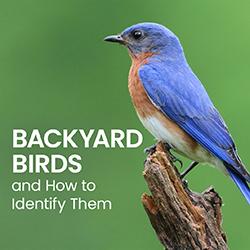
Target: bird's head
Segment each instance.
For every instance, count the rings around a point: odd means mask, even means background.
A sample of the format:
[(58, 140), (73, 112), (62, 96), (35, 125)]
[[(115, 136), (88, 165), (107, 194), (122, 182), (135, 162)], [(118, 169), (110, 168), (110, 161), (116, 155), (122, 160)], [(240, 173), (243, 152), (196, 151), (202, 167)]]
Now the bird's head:
[(182, 54), (182, 48), (180, 43), (176, 35), (168, 29), (160, 24), (152, 23), (140, 23), (127, 28), (119, 34), (115, 35), (107, 36), (104, 40), (108, 42), (113, 42), (121, 44), (127, 47), (131, 55), (135, 57), (143, 53), (149, 53), (163, 55), (169, 57), (174, 57), (178, 56)]

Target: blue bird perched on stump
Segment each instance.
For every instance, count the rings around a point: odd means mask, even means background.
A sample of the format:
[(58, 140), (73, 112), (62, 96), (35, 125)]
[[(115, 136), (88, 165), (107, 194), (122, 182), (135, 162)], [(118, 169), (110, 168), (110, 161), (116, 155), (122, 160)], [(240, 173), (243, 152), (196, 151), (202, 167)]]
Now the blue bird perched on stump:
[(121, 34), (109, 36), (104, 39), (106, 41), (119, 43), (127, 47), (130, 56), (132, 60), (132, 64), (129, 75), (129, 91), (135, 108), (139, 118), (147, 130), (158, 140), (166, 144), (168, 149), (172, 149), (194, 161), (182, 176), (182, 177), (199, 163), (209, 163), (221, 169), (225, 174), (229, 175), (238, 187), (250, 205), (250, 189), (247, 182), (250, 182), (250, 176), (238, 155), (235, 145), (227, 127), (222, 117), (214, 106), (201, 82), (193, 72), (186, 60), (182, 47), (176, 35), (164, 26), (154, 23), (141, 23), (132, 26), (124, 30)]

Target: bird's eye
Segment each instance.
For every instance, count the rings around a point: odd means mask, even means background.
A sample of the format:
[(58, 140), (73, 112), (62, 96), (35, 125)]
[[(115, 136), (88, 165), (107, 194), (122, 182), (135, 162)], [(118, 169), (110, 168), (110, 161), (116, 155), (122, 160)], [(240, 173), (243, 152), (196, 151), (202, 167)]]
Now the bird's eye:
[(132, 35), (135, 40), (137, 40), (141, 39), (143, 34), (142, 33), (140, 30), (136, 30), (134, 31), (133, 31)]

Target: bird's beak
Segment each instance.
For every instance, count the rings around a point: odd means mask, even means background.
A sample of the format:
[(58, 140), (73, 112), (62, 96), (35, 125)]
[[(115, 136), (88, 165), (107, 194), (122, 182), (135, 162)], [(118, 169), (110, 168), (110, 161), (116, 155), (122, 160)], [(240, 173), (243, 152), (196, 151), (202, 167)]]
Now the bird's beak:
[(121, 35), (111, 35), (106, 37), (105, 36), (104, 41), (117, 43), (124, 44), (125, 44), (125, 42)]

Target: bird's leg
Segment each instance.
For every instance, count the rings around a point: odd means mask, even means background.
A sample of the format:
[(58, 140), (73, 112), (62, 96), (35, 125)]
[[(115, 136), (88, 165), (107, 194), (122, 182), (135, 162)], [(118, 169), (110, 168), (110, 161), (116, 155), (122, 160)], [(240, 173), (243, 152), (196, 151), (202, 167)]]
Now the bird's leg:
[(180, 176), (182, 180), (193, 168), (199, 164), (199, 162), (193, 161), (187, 168), (183, 173), (182, 172)]
[(172, 148), (168, 143), (164, 143), (165, 149), (168, 153), (170, 157), (170, 160), (173, 162), (179, 162), (181, 167), (183, 166), (183, 165), (182, 161), (174, 156), (170, 151)]
[(151, 146), (144, 149), (144, 153), (149, 154), (153, 153), (154, 152), (155, 152), (157, 144), (158, 143), (154, 144)]

